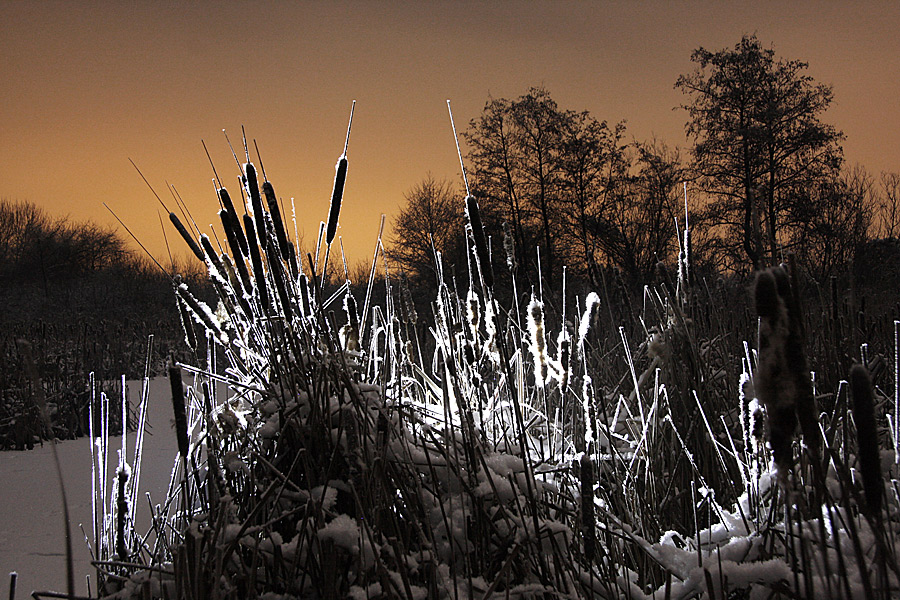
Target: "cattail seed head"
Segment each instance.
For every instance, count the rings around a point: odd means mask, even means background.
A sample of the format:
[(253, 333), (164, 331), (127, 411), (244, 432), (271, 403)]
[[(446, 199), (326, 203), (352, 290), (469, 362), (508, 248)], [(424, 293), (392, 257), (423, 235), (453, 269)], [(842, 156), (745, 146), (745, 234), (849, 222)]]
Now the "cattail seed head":
[(176, 435), (179, 451), (182, 457), (187, 457), (189, 450), (189, 444), (187, 428), (187, 422), (183, 384), (181, 374), (181, 369), (170, 360), (168, 371), (169, 376), (176, 430)]
[(170, 220), (176, 228), (179, 233), (188, 245), (191, 250), (200, 261), (204, 261), (204, 257), (203, 252), (191, 235), (186, 229), (176, 214), (170, 211), (169, 216)]
[(548, 376), (548, 364), (545, 339), (543, 304), (532, 294), (531, 300), (528, 307), (527, 318), (530, 342), (529, 347), (534, 359), (536, 384), (541, 387), (545, 386)]
[(222, 226), (225, 230), (225, 236), (228, 241), (228, 245), (231, 249), (231, 252), (234, 256), (234, 265), (241, 279), (241, 287), (243, 287), (245, 293), (250, 294), (253, 290), (253, 285), (250, 281), (250, 273), (247, 272), (247, 265), (244, 261), (247, 255), (241, 248), (240, 242), (238, 240), (237, 234), (239, 231), (246, 247), (248, 241), (243, 238), (244, 232), (240, 225), (233, 226), (227, 210), (224, 209), (219, 211), (219, 216), (222, 220)]
[(241, 228), (234, 205), (227, 190), (223, 187), (218, 190), (221, 201), (222, 201), (223, 209), (227, 214), (223, 217), (220, 211), (220, 216), (226, 229), (231, 228), (236, 239), (241, 251), (233, 250), (234, 257), (248, 255), (247, 241)]
[(224, 280), (227, 274), (217, 253), (213, 247), (207, 235), (205, 234), (201, 234), (200, 239), (201, 246), (205, 253), (209, 261), (209, 266), (217, 272), (213, 275), (217, 275)]
[(510, 270), (514, 272), (517, 267), (517, 261), (515, 251), (515, 244), (511, 228), (508, 221), (504, 221), (502, 230), (503, 234), (503, 245), (506, 256), (507, 264)]
[(590, 292), (585, 299), (585, 309), (579, 322), (578, 337), (578, 349), (583, 354), (585, 341), (591, 328), (596, 321), (599, 313), (600, 299), (598, 295), (594, 292)]
[(856, 425), (858, 452), (858, 457), (866, 501), (872, 514), (880, 514), (883, 498), (883, 484), (878, 443), (878, 435), (874, 407), (874, 399), (871, 381), (868, 370), (860, 364), (856, 364), (850, 370), (850, 384), (853, 402), (853, 417)]
[(769, 270), (758, 273), (755, 281), (754, 296), (757, 314), (762, 318), (773, 319), (778, 318), (778, 313), (782, 305), (778, 292), (775, 279)]
[(289, 251), (287, 237), (274, 188), (270, 182), (265, 181), (262, 186), (263, 194), (265, 195), (270, 215), (272, 220), (281, 257), (285, 262), (289, 262)]
[(330, 245), (333, 242), (336, 232), (345, 184), (347, 174), (348, 162), (346, 155), (342, 155), (339, 159), (336, 165), (336, 171), (329, 215), (326, 232), (326, 243)]
[(268, 312), (271, 307), (265, 273), (262, 263), (261, 255), (254, 230), (254, 220), (248, 215), (244, 215), (244, 225), (247, 232), (248, 242), (256, 287), (264, 311)]

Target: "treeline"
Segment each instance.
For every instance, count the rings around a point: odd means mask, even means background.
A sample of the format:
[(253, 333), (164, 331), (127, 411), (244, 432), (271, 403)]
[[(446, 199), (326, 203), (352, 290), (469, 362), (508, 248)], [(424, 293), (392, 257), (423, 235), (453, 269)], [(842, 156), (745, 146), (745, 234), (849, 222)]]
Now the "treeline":
[[(99, 391), (106, 391), (114, 402), (120, 395), (116, 384), (120, 377), (141, 378), (147, 366), (155, 373), (169, 354), (185, 360), (184, 335), (176, 306), (172, 278), (155, 264), (136, 255), (114, 229), (53, 217), (33, 203), (0, 200), (0, 300), (5, 308), (0, 314), (0, 449), (26, 447), (50, 435), (42, 426), (34, 400), (34, 383), (26, 374), (24, 344), (30, 344), (54, 426), (54, 437), (82, 436), (88, 429), (89, 374), (94, 372)], [(181, 273), (201, 296), (204, 292), (206, 278), (197, 263), (170, 265), (170, 273)], [(148, 340), (151, 333), (155, 338), (148, 356)]]
[[(853, 273), (854, 260), (866, 254), (869, 241), (896, 237), (900, 231), (900, 175), (888, 172), (876, 177), (843, 161), (842, 132), (821, 119), (832, 101), (832, 89), (809, 78), (805, 62), (781, 59), (752, 36), (746, 36), (733, 48), (713, 52), (700, 48), (691, 55), (697, 70), (678, 78), (674, 85), (685, 94), (686, 131), (693, 146), (683, 150), (659, 140), (639, 141), (630, 139), (624, 122), (601, 121), (587, 112), (560, 108), (545, 88), (532, 88), (517, 99), (489, 98), (480, 116), (471, 120), (464, 134), (469, 150), (465, 158), (471, 193), (478, 199), (485, 228), (491, 237), (492, 263), (501, 276), (516, 278), (520, 286), (537, 285), (539, 269), (545, 289), (557, 287), (565, 264), (570, 280), (599, 290), (605, 277), (615, 277), (634, 292), (659, 279), (661, 266), (677, 270), (680, 256), (688, 258), (689, 275), (717, 277), (748, 272), (785, 261), (793, 254), (812, 281), (824, 284), (833, 276), (843, 281)], [(438, 281), (434, 250), (441, 252), (445, 277), (468, 278), (466, 219), (459, 186), (429, 176), (407, 193), (405, 205), (393, 223), (392, 256), (413, 281), (432, 286)], [(880, 247), (896, 261), (896, 246)]]

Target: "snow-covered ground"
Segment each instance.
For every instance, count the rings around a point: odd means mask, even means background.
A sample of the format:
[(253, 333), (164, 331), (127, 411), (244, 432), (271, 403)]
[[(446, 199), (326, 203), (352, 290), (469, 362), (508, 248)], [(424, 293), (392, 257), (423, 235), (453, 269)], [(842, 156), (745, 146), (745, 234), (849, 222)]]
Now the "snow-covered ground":
[[(33, 590), (65, 591), (66, 578), (63, 510), (51, 445), (46, 443), (32, 451), (20, 452), (0, 452), (0, 596), (8, 598), (9, 572), (18, 571), (17, 599), (27, 598)], [(164, 498), (174, 458), (177, 453), (177, 444), (172, 426), (172, 408), (168, 379), (158, 378), (150, 382), (147, 432), (145, 436), (137, 518), (139, 531), (145, 531), (149, 511), (145, 492), (149, 491), (156, 502)], [(90, 564), (91, 557), (81, 528), (91, 538), (91, 469), (90, 440), (84, 439), (60, 442), (57, 447), (62, 468), (70, 515), (75, 569), (75, 594), (84, 594), (86, 590), (85, 576), (91, 574), (91, 589), (95, 590), (93, 569)], [(116, 449), (121, 448), (121, 437), (110, 438), (109, 477), (111, 482), (117, 462)], [(140, 398), (140, 381), (132, 381), (128, 383), (130, 404), (135, 405)], [(135, 439), (132, 432), (128, 440), (130, 463)]]

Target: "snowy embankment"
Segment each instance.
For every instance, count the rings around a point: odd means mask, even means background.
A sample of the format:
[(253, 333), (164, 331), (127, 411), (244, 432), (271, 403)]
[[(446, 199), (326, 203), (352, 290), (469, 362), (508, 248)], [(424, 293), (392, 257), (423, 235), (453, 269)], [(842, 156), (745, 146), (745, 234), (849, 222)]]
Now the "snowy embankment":
[[(0, 452), (0, 579), (3, 598), (8, 595), (9, 572), (18, 571), (17, 598), (29, 597), (33, 590), (65, 591), (66, 580), (64, 524), (61, 497), (51, 446), (46, 443), (30, 452)], [(144, 443), (137, 522), (137, 531), (146, 531), (149, 521), (146, 493), (150, 492), (154, 503), (164, 499), (177, 447), (172, 421), (172, 409), (169, 383), (164, 377), (150, 381), (147, 425)], [(91, 456), (89, 438), (59, 442), (57, 449), (62, 469), (70, 513), (76, 593), (82, 595), (86, 592), (85, 576), (90, 574), (92, 591), (96, 589), (91, 557), (82, 529), (91, 539)], [(116, 450), (121, 448), (121, 437), (110, 437), (109, 480), (115, 474), (118, 458)], [(141, 381), (130, 381), (128, 387), (130, 405), (135, 408), (140, 399)], [(127, 442), (129, 464), (134, 452), (134, 433), (129, 433)]]

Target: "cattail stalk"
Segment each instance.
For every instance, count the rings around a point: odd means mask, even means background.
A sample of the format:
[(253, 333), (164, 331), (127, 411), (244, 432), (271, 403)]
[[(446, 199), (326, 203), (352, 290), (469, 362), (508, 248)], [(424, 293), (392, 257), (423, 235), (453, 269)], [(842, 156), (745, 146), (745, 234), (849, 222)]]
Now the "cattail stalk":
[(183, 458), (187, 458), (189, 450), (189, 446), (185, 400), (181, 370), (177, 365), (170, 361), (168, 369), (171, 390), (177, 440), (179, 452)]

